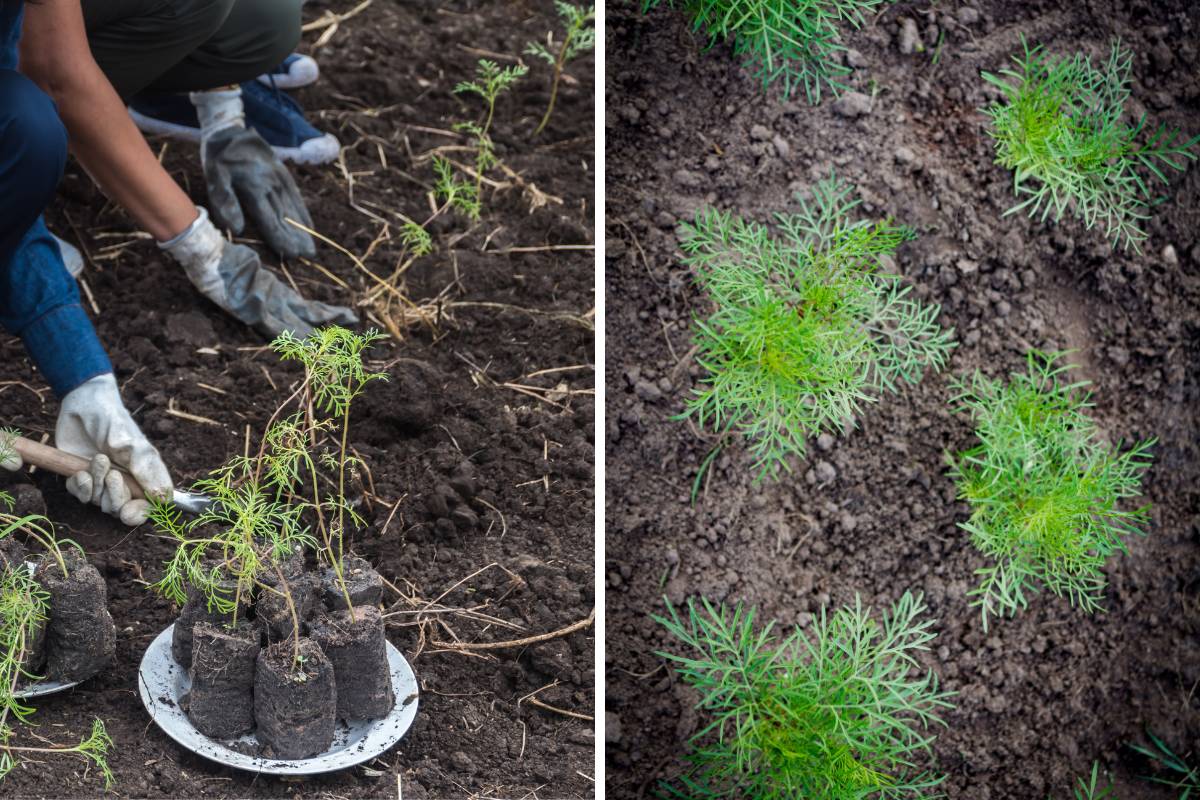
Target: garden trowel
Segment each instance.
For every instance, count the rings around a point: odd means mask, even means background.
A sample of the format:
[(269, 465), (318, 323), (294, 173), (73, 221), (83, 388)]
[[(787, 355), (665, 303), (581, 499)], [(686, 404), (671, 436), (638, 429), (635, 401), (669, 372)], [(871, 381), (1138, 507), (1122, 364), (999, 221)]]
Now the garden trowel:
[[(12, 437), (8, 442), (27, 465), (36, 466), (58, 475), (69, 477), (81, 471), (87, 471), (89, 464), (87, 460), (50, 446), (38, 443), (22, 437)], [(205, 495), (175, 490), (173, 494), (173, 502), (180, 510), (192, 514), (201, 514), (212, 504), (212, 500)], [(133, 499), (141, 499), (145, 497), (143, 490), (131, 476), (124, 474), (125, 480)]]

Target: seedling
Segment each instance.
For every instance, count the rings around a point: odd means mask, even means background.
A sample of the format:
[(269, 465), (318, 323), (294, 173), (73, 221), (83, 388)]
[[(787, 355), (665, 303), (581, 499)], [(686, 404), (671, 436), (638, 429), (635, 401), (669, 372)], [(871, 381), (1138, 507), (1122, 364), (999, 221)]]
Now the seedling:
[[(196, 486), (215, 500), (208, 512), (187, 522), (170, 504), (155, 504), (150, 515), (159, 529), (176, 539), (177, 548), (155, 589), (179, 604), (185, 603), (189, 584), (202, 592), (210, 609), (231, 615), (235, 626), (240, 607), (254, 589), (284, 596), (292, 619), (294, 664), (298, 668), (303, 662), (300, 647), (300, 618), (282, 565), (297, 552), (320, 546), (304, 522), (304, 514), (312, 515), (348, 606), (353, 609), (342, 572), (345, 520), (362, 525), (362, 520), (345, 499), (345, 477), (357, 462), (348, 449), (350, 406), (367, 382), (386, 377), (381, 373), (367, 373), (362, 362), (363, 351), (383, 336), (374, 331), (359, 334), (335, 326), (319, 329), (303, 340), (285, 332), (272, 345), (284, 360), (297, 359), (305, 366), (305, 381), (272, 413), (256, 455), (238, 456)], [(337, 495), (322, 498), (320, 488), (321, 468), (336, 471)], [(321, 437), (328, 432), (337, 438), (337, 452), (317, 452)], [(216, 565), (206, 566), (205, 559), (216, 554)], [(274, 586), (263, 579), (268, 572), (275, 576)], [(314, 409), (329, 417), (317, 418)], [(285, 416), (289, 406), (297, 410)]]
[[(860, 202), (849, 198), (852, 189), (832, 177), (817, 184), (810, 201), (798, 196), (799, 213), (776, 215), (778, 236), (765, 225), (712, 209), (701, 209), (693, 222), (681, 225), (679, 233), (685, 261), (716, 308), (696, 324), (697, 361), (709, 374), (681, 414), (723, 435), (737, 431), (748, 439), (758, 479), (790, 468), (788, 457), (806, 455), (806, 439), (825, 430), (847, 431), (852, 417), (884, 391), (895, 392), (900, 381), (915, 385), (926, 367), (941, 369), (954, 345), (951, 331), (943, 331), (935, 321), (940, 308), (912, 298), (897, 276), (879, 271), (880, 259), (914, 236), (913, 231), (889, 221), (853, 222), (848, 215)], [(720, 449), (719, 443), (703, 463), (695, 484)]]
[(969, 593), (972, 605), (981, 609), (985, 631), (990, 615), (1014, 615), (1028, 606), (1028, 596), (1044, 586), (1090, 613), (1100, 608), (1106, 579), (1102, 569), (1110, 554), (1128, 551), (1123, 538), (1131, 534), (1144, 535), (1143, 527), (1149, 522), (1148, 505), (1129, 512), (1116, 507), (1122, 499), (1140, 495), (1140, 478), (1150, 464), (1153, 439), (1137, 444), (1123, 453), (1103, 440), (1086, 410), (1092, 406), (1086, 381), (1068, 382), (1065, 377), (1071, 366), (1058, 362), (1063, 355), (1032, 352), (1027, 355), (1027, 372), (1012, 374), (1007, 385), (977, 372), (952, 384), (956, 410), (968, 412), (975, 423), (979, 445), (947, 459), (960, 497), (973, 508), (969, 520), (960, 524), (991, 564), (976, 571), (981, 584)]
[(754, 609), (688, 605), (686, 622), (668, 603), (669, 618), (653, 618), (690, 651), (688, 655), (658, 654), (674, 662), (681, 678), (700, 692), (699, 708), (711, 715), (711, 722), (692, 738), (691, 771), (665, 790), (674, 797), (847, 800), (868, 797), (891, 798), (916, 797), (938, 785), (943, 778), (913, 766), (916, 759), (929, 754), (934, 737), (925, 733), (932, 724), (942, 724), (939, 711), (951, 707), (950, 693), (939, 691), (935, 673), (923, 673), (915, 656), (935, 638), (930, 620), (918, 621), (925, 608), (919, 595), (905, 594), (877, 623), (859, 601), (828, 616), (824, 610), (807, 631), (798, 627), (781, 639), (771, 623), (756, 631)]
[[(847, 23), (856, 29), (862, 27), (866, 17), (882, 4), (885, 0), (680, 0), (680, 4), (697, 31), (705, 30), (712, 45), (719, 41), (731, 40), (735, 56), (746, 56), (747, 67), (756, 73), (766, 87), (781, 81), (786, 100), (802, 85), (809, 104), (820, 103), (823, 87), (836, 96), (847, 88), (841, 81), (852, 71), (840, 61), (840, 53), (846, 49), (841, 43), (841, 23)], [(643, 12), (659, 5), (663, 0), (643, 0)], [(675, 0), (666, 0), (673, 7)]]
[(1117, 800), (1114, 794), (1115, 789), (1111, 782), (1106, 781), (1102, 784), (1099, 779), (1099, 762), (1094, 762), (1090, 778), (1084, 777), (1077, 778), (1077, 782), (1073, 789), (1073, 800)]
[[(112, 785), (114, 778), (107, 762), (107, 753), (112, 744), (102, 720), (95, 718), (91, 735), (72, 746), (20, 746), (13, 744), (16, 723), (28, 723), (34, 710), (17, 696), (18, 685), (24, 679), (37, 680), (38, 676), (29, 671), (27, 664), (32, 649), (34, 633), (47, 623), (49, 595), (35, 580), (22, 563), (0, 569), (0, 781), (26, 757), (38, 758), (45, 755), (77, 754), (93, 762), (103, 773), (106, 789)], [(26, 517), (21, 529), (37, 528), (39, 532), (31, 537), (38, 541), (49, 529), (49, 521), (42, 517)], [(61, 565), (61, 554), (56, 547), (47, 550), (57, 554)], [(0, 497), (11, 504), (11, 497), (0, 492)], [(11, 533), (13, 528), (7, 528), (3, 535)]]
[(1177, 755), (1159, 738), (1152, 733), (1146, 732), (1152, 743), (1153, 748), (1137, 745), (1131, 745), (1132, 749), (1149, 758), (1160, 766), (1175, 774), (1168, 777), (1148, 777), (1149, 781), (1171, 787), (1181, 792), (1178, 796), (1178, 800), (1200, 797), (1200, 767), (1189, 766), (1185, 758)]
[[(528, 72), (528, 67), (520, 64), (503, 68), (488, 59), (480, 59), (477, 65), (476, 78), (471, 81), (460, 82), (454, 89), (455, 94), (475, 94), (481, 97), (487, 106), (483, 123), (465, 122), (456, 124), (453, 129), (470, 135), (475, 155), (473, 192), (464, 192), (458, 188), (459, 201), (456, 205), (472, 219), (478, 219), (481, 211), (482, 183), (485, 173), (498, 163), (491, 134), (497, 98), (509, 89)], [(454, 191), (454, 182), (446, 183), (447, 178), (440, 170), (434, 194), (449, 201), (450, 197), (442, 192)], [(435, 160), (435, 171), (439, 167)]]
[(998, 74), (982, 73), (983, 79), (1000, 89), (1004, 97), (983, 110), (990, 120), (989, 134), (996, 144), (996, 163), (1014, 171), (1013, 188), (1020, 202), (1004, 214), (1027, 210), (1030, 216), (1044, 220), (1052, 214), (1056, 223), (1070, 207), (1089, 229), (1101, 224), (1114, 247), (1121, 244), (1138, 252), (1147, 235), (1142, 227), (1154, 198), (1138, 168), (1143, 168), (1166, 184), (1163, 166), (1180, 172), (1196, 155), (1191, 151), (1200, 141), (1199, 136), (1181, 142), (1179, 131), (1161, 125), (1143, 138), (1148, 122), (1145, 115), (1132, 124), (1122, 121), (1130, 90), (1132, 54), (1114, 39), (1108, 59), (1097, 68), (1083, 53), (1057, 60), (1047, 55), (1040, 45), (1032, 47), (1022, 38), (1023, 53), (1012, 58), (1017, 68), (1003, 70)]
[(565, 65), (582, 53), (592, 51), (595, 45), (595, 4), (590, 5), (586, 8), (558, 0), (554, 0), (557, 11), (563, 22), (565, 30), (561, 44), (555, 42), (553, 32), (547, 34), (546, 42), (529, 42), (525, 50), (525, 54), (541, 58), (551, 65), (553, 72), (548, 108), (533, 136), (538, 135), (545, 129), (554, 111), (561, 79)]

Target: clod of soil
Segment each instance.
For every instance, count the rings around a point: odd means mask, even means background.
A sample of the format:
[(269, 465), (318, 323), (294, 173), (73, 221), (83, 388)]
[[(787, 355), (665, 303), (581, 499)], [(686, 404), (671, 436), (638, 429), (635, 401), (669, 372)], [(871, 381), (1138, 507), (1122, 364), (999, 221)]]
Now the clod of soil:
[(312, 639), (300, 639), (299, 649), (303, 661), (297, 668), (293, 663), (293, 649), (290, 641), (276, 643), (258, 653), (254, 684), (254, 715), (257, 726), (257, 737), (268, 757), (280, 759), (300, 759), (312, 757), (328, 749), (334, 740), (337, 691), (333, 665)]
[(202, 734), (219, 739), (235, 738), (255, 728), (253, 695), (256, 663), (260, 648), (259, 632), (256, 626), (242, 622), (235, 630), (202, 621), (194, 626), (192, 642), (191, 686), (187, 701), (188, 718)]
[(337, 687), (337, 715), (343, 719), (373, 719), (383, 717), (392, 709), (395, 700), (391, 686), (391, 678), (386, 649), (383, 621), (379, 609), (373, 606), (356, 606), (353, 615), (346, 609), (316, 618), (310, 625), (310, 635), (333, 664)]
[[(343, 575), (351, 601), (355, 607), (371, 605), (377, 607), (382, 598), (382, 578), (369, 562), (355, 556), (347, 556), (343, 562)], [(345, 609), (346, 603), (334, 571), (331, 566), (322, 572), (322, 587), (324, 602), (327, 608), (334, 610)]]
[(46, 675), (49, 679), (68, 682), (85, 680), (105, 668), (113, 658), (116, 642), (115, 626), (107, 607), (107, 592), (106, 585), (98, 570), (78, 551), (67, 549), (62, 552), (69, 575), (64, 576), (56, 560), (48, 556), (43, 558), (35, 572), (35, 578), (49, 594), (49, 610), (46, 635)]
[(10, 536), (0, 539), (0, 571), (8, 569), (23, 568), (27, 557), (26, 550), (20, 542)]
[[(280, 592), (269, 589), (260, 589), (255, 607), (256, 616), (267, 638), (268, 643), (278, 642), (291, 637), (294, 633), (292, 614), (286, 595)], [(321, 590), (318, 577), (314, 573), (300, 572), (286, 577), (302, 630), (304, 622), (310, 617), (315, 607)], [(263, 583), (275, 589), (278, 587), (278, 579), (272, 573), (263, 579)]]
[[(187, 600), (180, 612), (172, 634), (172, 655), (179, 664), (185, 667), (191, 665), (193, 631), (196, 624), (202, 622), (217, 624), (227, 624), (232, 622), (233, 613), (223, 613), (215, 609), (210, 609), (207, 601), (203, 594), (194, 588), (189, 587)], [(230, 597), (234, 596), (235, 584), (229, 582), (220, 586)], [(237, 616), (240, 619), (248, 606), (244, 603), (239, 607)]]

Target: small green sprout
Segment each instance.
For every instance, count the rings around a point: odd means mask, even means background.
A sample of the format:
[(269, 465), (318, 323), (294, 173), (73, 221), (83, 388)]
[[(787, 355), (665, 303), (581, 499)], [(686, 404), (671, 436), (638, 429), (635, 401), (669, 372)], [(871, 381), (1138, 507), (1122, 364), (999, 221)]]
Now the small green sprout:
[(410, 220), (403, 223), (400, 230), (400, 239), (403, 246), (408, 249), (413, 257), (418, 257), (426, 255), (432, 252), (433, 246), (431, 235), (422, 225)]
[(1178, 800), (1188, 800), (1192, 798), (1200, 798), (1200, 767), (1189, 766), (1185, 758), (1177, 755), (1166, 745), (1164, 741), (1150, 732), (1146, 732), (1154, 748), (1131, 744), (1133, 750), (1149, 758), (1175, 775), (1167, 777), (1152, 776), (1147, 778), (1151, 782), (1171, 787), (1181, 792), (1178, 796)]
[(31, 636), (47, 622), (49, 595), (20, 564), (16, 569), (4, 569), (0, 574), (0, 781), (13, 770), (24, 756), (78, 754), (93, 762), (103, 773), (106, 790), (113, 784), (114, 778), (107, 762), (107, 754), (113, 743), (100, 719), (94, 719), (92, 735), (73, 746), (19, 746), (12, 743), (15, 732), (14, 723), (27, 723), (34, 710), (17, 696), (17, 688), (22, 679), (36, 680), (40, 677), (28, 671), (27, 666)]
[[(694, 390), (683, 415), (724, 435), (736, 431), (748, 438), (758, 479), (791, 468), (786, 459), (806, 454), (806, 439), (826, 430), (846, 431), (849, 420), (883, 391), (895, 392), (899, 383), (916, 384), (927, 366), (940, 370), (953, 347), (952, 332), (943, 331), (935, 321), (940, 308), (914, 299), (898, 277), (879, 271), (880, 259), (914, 236), (911, 230), (888, 221), (854, 222), (848, 216), (860, 201), (848, 199), (852, 189), (832, 177), (816, 185), (811, 202), (798, 196), (799, 213), (776, 215), (779, 237), (762, 224), (707, 208), (679, 230), (685, 263), (694, 271), (699, 285), (715, 304), (715, 311), (696, 322), (697, 361), (708, 373), (705, 384)], [(701, 475), (720, 448), (719, 444), (704, 462)]]
[[(474, 192), (464, 193), (459, 189), (459, 206), (473, 219), (478, 219), (482, 192), (482, 184), (485, 173), (498, 163), (491, 135), (491, 130), (497, 98), (507, 91), (528, 72), (528, 67), (520, 64), (502, 68), (489, 59), (480, 59), (477, 64), (476, 77), (473, 81), (461, 82), (453, 89), (456, 94), (475, 94), (481, 97), (486, 105), (485, 119), (481, 124), (473, 122), (456, 123), (453, 130), (469, 133), (475, 151), (474, 182)], [(438, 158), (433, 164), (438, 174), (438, 183), (434, 193), (450, 202), (454, 191), (454, 179), (444, 174), (438, 167)], [(469, 213), (472, 199), (474, 203), (474, 213)]]
[(922, 797), (943, 779), (914, 765), (917, 758), (928, 758), (934, 737), (925, 731), (940, 723), (940, 709), (951, 708), (950, 693), (940, 691), (935, 673), (923, 673), (916, 657), (935, 637), (930, 620), (917, 620), (926, 609), (919, 595), (905, 594), (878, 622), (857, 598), (854, 606), (838, 609), (829, 617), (824, 609), (808, 630), (797, 629), (781, 639), (771, 623), (756, 632), (753, 609), (714, 607), (705, 600), (701, 609), (689, 601), (686, 621), (668, 603), (669, 618), (653, 617), (677, 640), (688, 647), (688, 655), (658, 654), (672, 661), (683, 680), (700, 692), (699, 708), (712, 716), (708, 724), (692, 738), (691, 770), (665, 790), (673, 797), (845, 800), (870, 797), (889, 798)]
[[(847, 88), (841, 81), (852, 71), (839, 60), (842, 50), (840, 24), (844, 22), (857, 29), (863, 26), (866, 17), (882, 4), (885, 0), (680, 0), (680, 5), (692, 21), (696, 30), (705, 30), (714, 44), (720, 40), (732, 40), (734, 55), (747, 57), (747, 67), (754, 71), (766, 87), (781, 81), (786, 100), (802, 85), (809, 104), (819, 104), (824, 86), (836, 96)], [(663, 0), (643, 0), (643, 13), (659, 5)], [(672, 7), (675, 0), (666, 0)]]
[(462, 180), (456, 175), (450, 162), (443, 158), (435, 156), (432, 161), (435, 174), (437, 178), (434, 188), (434, 196), (446, 206), (456, 209), (472, 220), (478, 220), (482, 210), (478, 190), (475, 184)]
[(1115, 793), (1115, 787), (1108, 781), (1101, 783), (1099, 777), (1099, 762), (1095, 761), (1090, 774), (1090, 779), (1085, 777), (1079, 777), (1076, 784), (1073, 788), (1073, 800), (1117, 800)]
[(533, 136), (538, 136), (548, 124), (555, 107), (563, 71), (566, 64), (581, 54), (593, 50), (595, 46), (595, 5), (583, 6), (555, 0), (557, 11), (564, 23), (565, 33), (561, 43), (555, 43), (553, 32), (548, 33), (545, 43), (531, 42), (526, 45), (525, 54), (545, 60), (553, 69), (550, 97), (547, 109)]
[(1000, 89), (1004, 98), (982, 110), (990, 118), (989, 134), (996, 144), (996, 163), (1014, 171), (1013, 188), (1020, 202), (1006, 211), (1005, 215), (1027, 209), (1030, 216), (1044, 220), (1052, 214), (1056, 223), (1070, 207), (1089, 229), (1101, 224), (1114, 246), (1121, 244), (1138, 252), (1147, 235), (1142, 227), (1154, 199), (1138, 168), (1144, 168), (1165, 184), (1164, 166), (1181, 172), (1196, 155), (1190, 151), (1200, 142), (1200, 136), (1181, 142), (1179, 131), (1160, 126), (1138, 143), (1148, 125), (1145, 115), (1132, 124), (1121, 121), (1130, 93), (1132, 54), (1114, 39), (1108, 59), (1098, 68), (1083, 54), (1057, 60), (1046, 55), (1041, 46), (1030, 47), (1022, 36), (1023, 54), (1012, 57), (1017, 69), (1004, 69), (998, 74), (982, 73), (983, 79)]
[(1122, 537), (1145, 534), (1142, 529), (1149, 521), (1148, 505), (1129, 512), (1116, 507), (1121, 499), (1139, 496), (1141, 476), (1150, 465), (1152, 440), (1137, 444), (1122, 454), (1102, 439), (1087, 411), (1091, 394), (1079, 392), (1088, 382), (1069, 383), (1063, 378), (1071, 366), (1057, 363), (1063, 355), (1032, 352), (1027, 355), (1027, 372), (1011, 375), (1007, 385), (977, 373), (953, 383), (955, 411), (970, 413), (980, 444), (947, 459), (959, 496), (973, 508), (969, 520), (960, 524), (991, 564), (976, 571), (982, 583), (969, 593), (972, 605), (980, 607), (985, 631), (991, 615), (1014, 615), (1028, 605), (1027, 594), (1036, 593), (1042, 585), (1090, 613), (1100, 608), (1106, 582), (1103, 567), (1110, 554), (1128, 551)]

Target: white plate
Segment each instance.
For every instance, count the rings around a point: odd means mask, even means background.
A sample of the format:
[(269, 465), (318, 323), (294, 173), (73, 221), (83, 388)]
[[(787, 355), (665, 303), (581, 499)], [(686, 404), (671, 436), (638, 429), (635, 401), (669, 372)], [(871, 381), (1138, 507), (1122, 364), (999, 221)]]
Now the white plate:
[(179, 703), (190, 687), (189, 673), (177, 663), (171, 653), (173, 624), (157, 636), (144, 654), (139, 671), (139, 688), (142, 700), (152, 718), (164, 732), (182, 746), (206, 758), (236, 768), (260, 773), (284, 775), (312, 775), (344, 769), (372, 759), (392, 747), (406, 732), (415, 718), (418, 704), (418, 685), (412, 669), (397, 649), (387, 642), (386, 648), (396, 702), (391, 712), (383, 719), (338, 721), (333, 744), (322, 754), (304, 760), (280, 760), (257, 757), (241, 750), (258, 750), (257, 738), (252, 733), (235, 740), (222, 741), (205, 736), (194, 727)]

